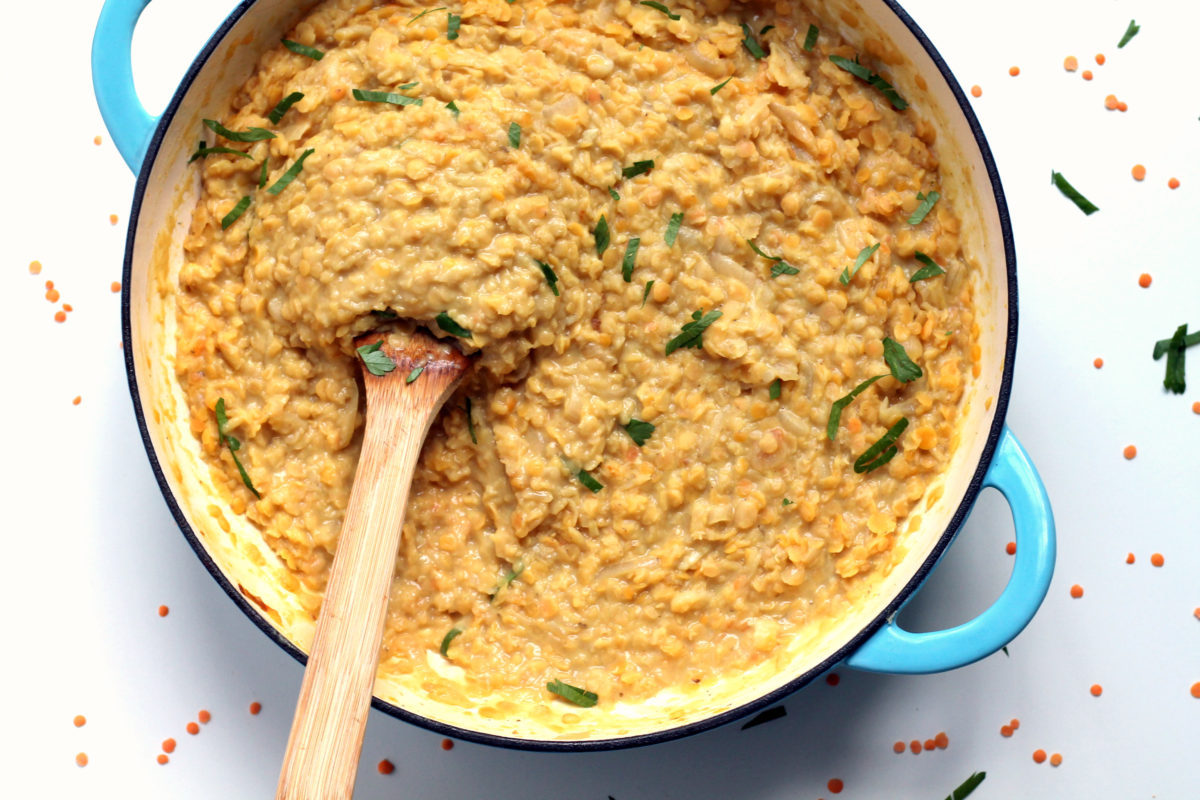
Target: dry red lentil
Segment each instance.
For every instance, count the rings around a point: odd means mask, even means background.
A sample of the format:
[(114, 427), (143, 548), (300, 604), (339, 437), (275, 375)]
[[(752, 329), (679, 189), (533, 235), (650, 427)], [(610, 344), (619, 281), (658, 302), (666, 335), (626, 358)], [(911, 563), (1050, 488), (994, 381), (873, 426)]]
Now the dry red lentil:
[(174, 752), (177, 744), (176, 740), (173, 738), (167, 738), (161, 743), (161, 748), (164, 752), (169, 754)]
[(906, 749), (905, 742), (897, 740), (893, 745), (893, 752), (899, 754), (903, 753)]
[(449, 751), (453, 749), (455, 743), (450, 739), (446, 738), (441, 741), (441, 748), (445, 751)]
[(1020, 67), (1013, 65), (1015, 66), (1010, 67), (1009, 72), (1010, 76), (1017, 77), (1020, 73)]
[(72, 404), (77, 406), (80, 405), (81, 401), (81, 396), (77, 396), (72, 400)]
[(1153, 553), (1150, 559), (1153, 566), (1157, 567), (1161, 567), (1165, 564), (1164, 556), (1160, 553)]
[(261, 702), (254, 701), (249, 705), (249, 710), (252, 715), (256, 715), (260, 713), (262, 708)]
[(1013, 718), (1009, 724), (1014, 731), (1020, 728), (1020, 722), (1018, 718)]
[(1093, 364), (1094, 368), (1098, 369), (1102, 368), (1104, 364), (1104, 360), (1098, 357), (1094, 359)]
[(1146, 173), (1146, 169), (1144, 165), (1136, 164), (1131, 171), (1132, 176), (1135, 180), (1140, 181), (1144, 180)]
[(1114, 94), (1108, 94), (1105, 99), (1105, 108), (1109, 110), (1116, 110), (1120, 103)]
[(1170, 189), (1176, 189), (1180, 186), (1180, 182), (1177, 178), (1173, 177), (1168, 180), (1168, 185)]
[(1077, 70), (1078, 66), (1078, 59), (1074, 56), (1067, 56), (1064, 60), (1063, 65), (1064, 69), (1069, 72), (1073, 72)]
[(1058, 753), (1054, 753), (1054, 754), (1050, 756), (1050, 762), (1051, 766), (1056, 767), (1060, 766), (1062, 762), (1062, 755)]
[(1125, 459), (1130, 460), (1134, 459), (1137, 454), (1137, 447), (1133, 445), (1129, 445), (1124, 448), (1123, 453)]
[(66, 313), (63, 311), (59, 311), (55, 313), (54, 318), (55, 321), (61, 323), (66, 321), (67, 317)]
[(87, 754), (83, 752), (78, 752), (75, 757), (75, 761), (76, 765), (80, 767), (84, 767), (88, 765), (89, 760)]
[(69, 313), (74, 310), (72, 305), (63, 303), (62, 310)]
[(194, 735), (198, 734), (200, 730), (199, 725), (195, 722), (188, 722), (186, 726), (186, 730), (189, 734)]
[(970, 92), (972, 96), (977, 98), (981, 97), (982, 93), (982, 89), (979, 85), (975, 85), (971, 87)]
[(1126, 557), (1126, 564), (1134, 564), (1136, 560), (1135, 553), (1129, 552)]
[(948, 735), (944, 732), (940, 732), (933, 738), (938, 749), (947, 749), (949, 741)]
[(1148, 273), (1142, 273), (1138, 279), (1138, 283), (1140, 287), (1145, 288), (1149, 288), (1152, 282), (1152, 276)]
[(936, 749), (936, 743), (934, 739), (930, 738), (925, 740), (923, 744), (923, 749), (927, 751), (931, 751)]
[(1016, 541), (1011, 541), (1006, 544), (1005, 550), (1008, 555), (1015, 555), (1016, 551)]
[(388, 759), (383, 759), (378, 763), (377, 767), (379, 774), (389, 775), (393, 773), (395, 769), (394, 764)]
[(117, 281), (113, 281), (110, 286), (112, 293), (119, 293), (121, 290), (121, 283)]
[(918, 740), (915, 739), (911, 741), (909, 746), (912, 753), (915, 754), (920, 754), (922, 750), (922, 743)]
[(1200, 699), (1200, 682), (1192, 684), (1190, 691), (1192, 697)]
[(1090, 688), (1090, 692), (1092, 696), (1096, 697), (1100, 697), (1102, 695), (1103, 689), (1100, 684), (1093, 684)]
[(157, 612), (160, 617), (164, 617), (169, 614), (169, 610), (168, 606), (164, 605), (160, 605)]
[(1046, 761), (1047, 756), (1046, 752), (1042, 749), (1038, 749), (1033, 752), (1032, 757), (1035, 763), (1042, 763)]
[(103, 142), (103, 140), (101, 136), (98, 135), (94, 137), (93, 142), (96, 146), (100, 146)]
[(840, 793), (844, 789), (844, 784), (842, 780), (837, 778), (832, 778), (827, 783), (827, 788), (831, 793), (836, 794)]
[(1073, 584), (1070, 589), (1070, 596), (1073, 598), (1078, 599), (1082, 597), (1084, 593), (1082, 586), (1078, 584)]
[(1000, 730), (1001, 735), (1007, 738), (1012, 736), (1014, 731), (1012, 727), (1008, 725), (1003, 725)]
[(1193, 413), (1200, 415), (1200, 401), (1193, 402), (1192, 409)]
[(85, 716), (81, 715), (76, 715), (73, 720), (74, 727), (81, 727), (85, 725), (87, 721)]
[(831, 686), (837, 686), (840, 682), (840, 676), (836, 673), (831, 673), (825, 677), (826, 683)]
[(36, 275), (41, 273), (42, 269), (42, 265), (40, 261), (35, 260), (30, 262), (29, 266), (29, 270), (30, 274)]
[(165, 754), (157, 754), (156, 760), (159, 765), (166, 765), (169, 761), (169, 757)]
[(109, 220), (111, 225), (117, 225), (119, 218), (117, 214), (109, 214)]
[(52, 303), (56, 303), (60, 298), (60, 293), (52, 287), (46, 291), (45, 296), (46, 300)]
[(1097, 54), (1095, 57), (1095, 62), (1099, 65), (1104, 65), (1106, 60), (1104, 54)]
[(1093, 78), (1093, 73), (1089, 70), (1084, 70), (1081, 74), (1082, 78), (1087, 81), (1091, 81)]
[(211, 713), (207, 710), (202, 709), (198, 713), (198, 719), (200, 723), (207, 724), (211, 719)]

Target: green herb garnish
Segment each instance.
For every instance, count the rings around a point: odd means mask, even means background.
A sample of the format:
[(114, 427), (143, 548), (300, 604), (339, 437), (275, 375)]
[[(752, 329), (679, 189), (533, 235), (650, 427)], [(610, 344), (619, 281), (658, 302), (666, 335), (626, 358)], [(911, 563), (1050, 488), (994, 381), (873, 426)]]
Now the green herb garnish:
[(465, 402), (464, 411), (466, 415), (469, 435), (473, 444), (478, 444), (472, 413), (472, 401), (470, 397), (466, 397)]
[(261, 499), (261, 495), (253, 485), (248, 474), (237, 455), (241, 445), (238, 439), (228, 433), (228, 421), (224, 399), (219, 397), (215, 407), (215, 413), (218, 426), (219, 437), (229, 449), (232, 458), (244, 484), (257, 499)]
[(472, 338), (472, 332), (465, 328), (458, 323), (444, 310), (435, 317), (435, 321), (442, 330), (456, 337), (463, 338)]
[(1187, 333), (1188, 325), (1184, 324), (1178, 327), (1173, 336), (1166, 352), (1166, 372), (1163, 383), (1165, 389), (1176, 394), (1183, 394), (1186, 390), (1185, 364), (1187, 343)]
[(839, 277), (839, 281), (844, 285), (848, 285), (852, 278), (880, 247), (880, 242), (873, 245), (863, 248), (859, 253), (852, 267), (844, 269)]
[(373, 309), (370, 313), (378, 319), (383, 320), (390, 320), (397, 319), (399, 315), (394, 311), (386, 308), (381, 310)]
[(251, 205), (252, 199), (249, 195), (242, 197), (234, 207), (222, 218), (221, 223), (222, 230), (228, 229), (236, 220), (240, 218)]
[(664, 237), (664, 241), (669, 248), (675, 244), (684, 216), (683, 212), (677, 212), (671, 216)]
[(440, 646), (440, 652), (443, 657), (448, 657), (448, 648), (453, 640), (463, 633), (463, 630), (457, 627), (452, 627), (445, 635)]
[(610, 241), (610, 236), (609, 227), (605, 216), (602, 215), (597, 223), (593, 233), (595, 241), (597, 256), (601, 258), (609, 245)]
[(245, 143), (267, 140), (276, 138), (276, 134), (268, 130), (257, 127), (251, 127), (244, 131), (234, 131), (227, 128), (218, 121), (210, 119), (204, 119), (203, 124), (211, 130), (227, 140)]
[(1140, 30), (1140, 26), (1136, 24), (1135, 20), (1131, 19), (1126, 30), (1118, 44), (1118, 49), (1123, 48), (1133, 37), (1137, 35)]
[(504, 589), (511, 585), (513, 581), (523, 573), (525, 566), (523, 560), (518, 560), (513, 566), (501, 579), (494, 590), (489, 596), (489, 599), (494, 601), (495, 597)]
[(303, 167), (304, 162), (315, 150), (310, 148), (304, 151), (296, 161), (292, 165), (272, 186), (267, 189), (268, 194), (277, 195), (283, 191), (299, 174)]
[(775, 256), (769, 255), (762, 251), (751, 239), (746, 239), (746, 241), (754, 251), (758, 255), (770, 261), (774, 262), (771, 271), (771, 278), (775, 278), (783, 274), (793, 275), (798, 274), (799, 270), (786, 262), (782, 256)]
[(268, 179), (268, 174), (269, 156), (264, 158), (260, 170), (258, 181), (258, 188), (261, 189), (265, 187)]
[(552, 267), (548, 264), (539, 260), (535, 260), (542, 272), (554, 296), (561, 296), (557, 286), (558, 278)]
[(840, 417), (844, 409), (860, 394), (877, 381), (886, 376), (878, 375), (864, 381), (854, 388), (851, 392), (835, 401), (832, 405), (827, 423), (827, 438), (832, 441), (836, 438), (837, 431), (840, 425)]
[(648, 422), (632, 418), (623, 427), (638, 447), (642, 447), (656, 429), (656, 426)]
[(651, 279), (646, 282), (643, 294), (641, 306), (644, 307), (653, 286), (656, 280)]
[(899, 343), (889, 337), (884, 337), (883, 342), (884, 358), (893, 377), (904, 384), (921, 377), (923, 373), (920, 367), (910, 359), (904, 347)]
[(786, 507), (795, 503), (791, 500), (789, 498), (785, 497), (782, 501), (781, 506)]
[(898, 447), (894, 444), (908, 426), (909, 421), (902, 417), (899, 421), (889, 428), (887, 432), (855, 461), (853, 467), (855, 472), (860, 474), (869, 472), (888, 463), (898, 453)]
[(691, 348), (702, 349), (702, 336), (705, 330), (714, 322), (722, 316), (722, 312), (718, 310), (712, 310), (705, 314), (700, 309), (692, 313), (692, 321), (684, 324), (679, 334), (668, 341), (665, 348), (665, 354), (669, 356), (677, 349)]
[(940, 194), (934, 190), (926, 194), (918, 192), (917, 197), (919, 202), (918, 206), (908, 219), (908, 225), (917, 225), (924, 221), (925, 218), (940, 198)]
[(610, 197), (615, 201), (620, 201), (620, 195), (614, 188), (610, 187), (608, 190)]
[(656, 166), (654, 160), (642, 160), (640, 161), (635, 161), (631, 166), (622, 168), (622, 176), (627, 179), (632, 178), (650, 171)]
[(667, 7), (661, 3), (655, 2), (651, 0), (641, 0), (640, 5), (646, 6), (654, 9), (664, 14), (671, 20), (678, 20), (681, 18), (679, 14), (672, 14)]
[(837, 55), (832, 55), (828, 58), (834, 64), (877, 89), (890, 103), (896, 111), (903, 111), (908, 107), (908, 103), (900, 96), (893, 86), (876, 73), (871, 71), (859, 63), (857, 58), (853, 61)]
[(421, 374), (425, 369), (427, 365), (419, 365), (410, 371), (410, 372), (406, 378), (405, 384), (412, 384)]
[(582, 484), (593, 493), (597, 493), (603, 489), (604, 485), (597, 480), (585, 469), (580, 469), (576, 475)]
[(190, 164), (211, 154), (226, 154), (239, 156), (245, 158), (252, 158), (252, 156), (245, 152), (231, 148), (222, 146), (216, 147), (208, 147), (205, 142), (200, 141), (197, 149), (192, 155), (187, 163)]
[(909, 280), (913, 283), (945, 274), (945, 270), (927, 255), (917, 250), (913, 256), (924, 266), (912, 275)]
[(451, 111), (457, 120), (461, 112), (454, 101), (451, 101), (445, 105), (445, 108)]
[(1061, 193), (1073, 202), (1086, 215), (1090, 215), (1100, 209), (1092, 203), (1070, 184), (1061, 173), (1052, 170), (1052, 183), (1058, 188)]
[(598, 701), (598, 695), (594, 693), (565, 683), (557, 679), (547, 684), (547, 690), (581, 707), (594, 707)]
[(304, 97), (304, 94), (300, 92), (293, 92), (281, 100), (268, 115), (268, 119), (274, 124), (278, 124), (286, 113), (293, 105)]
[[(1168, 351), (1174, 341), (1174, 337), (1156, 341), (1153, 353), (1153, 359), (1158, 360)], [(1200, 343), (1200, 331), (1197, 331), (1185, 337), (1184, 344), (1187, 348)]]
[(766, 54), (754, 35), (752, 29), (744, 22), (741, 26), (744, 33), (743, 45), (753, 58), (760, 60), (764, 58)]
[(762, 28), (759, 33), (760, 36), (766, 36), (764, 35), (777, 26), (772, 24), (771, 25), (767, 25)]
[(815, 24), (810, 24), (808, 27), (806, 36), (803, 45), (803, 49), (806, 51), (812, 51), (817, 42), (819, 35), (819, 30)]
[(985, 772), (980, 771), (972, 774), (949, 795), (945, 800), (964, 800), (982, 783), (986, 776)]
[(461, 23), (461, 15), (456, 15), (452, 12), (448, 13), (447, 30), (447, 39), (452, 41), (457, 39), (459, 35), (459, 31)]
[(392, 358), (382, 351), (382, 340), (355, 348), (356, 352), (370, 374), (381, 378), (396, 369), (396, 363)]
[(365, 90), (355, 88), (352, 92), (354, 99), (365, 102), (385, 103), (400, 106), (423, 106), (423, 98), (413, 97), (392, 92)]
[(622, 275), (625, 282), (631, 282), (633, 270), (635, 265), (637, 253), (640, 245), (640, 237), (633, 237), (628, 241), (622, 262)]
[(509, 145), (515, 149), (519, 149), (520, 147), (522, 131), (521, 126), (515, 122), (511, 122), (508, 131), (508, 137)]
[(437, 7), (439, 8), (428, 9), (416, 15), (410, 19), (408, 24), (410, 25), (416, 21), (429, 14), (448, 9), (447, 7)]
[(714, 95), (723, 88), (731, 81), (733, 76), (730, 77), (718, 84), (709, 89), (710, 95)]
[(777, 400), (781, 397), (782, 382), (780, 378), (775, 378), (769, 385), (768, 389), (769, 399), (773, 400)]
[(289, 50), (294, 53), (319, 61), (324, 58), (324, 53), (310, 46), (304, 45), (294, 41), (283, 39), (282, 44)]

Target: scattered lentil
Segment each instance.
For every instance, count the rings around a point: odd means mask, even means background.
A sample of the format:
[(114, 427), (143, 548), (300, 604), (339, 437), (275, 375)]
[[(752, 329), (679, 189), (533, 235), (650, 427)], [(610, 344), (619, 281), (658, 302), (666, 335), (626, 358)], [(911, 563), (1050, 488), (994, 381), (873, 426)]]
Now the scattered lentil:
[(1128, 552), (1126, 559), (1126, 564), (1134, 564), (1136, 559), (1133, 552)]
[(840, 682), (840, 676), (836, 673), (831, 673), (825, 677), (826, 683), (831, 686), (837, 686)]
[(1137, 454), (1137, 447), (1133, 445), (1129, 445), (1124, 448), (1123, 454), (1125, 459), (1130, 460), (1134, 459)]
[(94, 145), (99, 146), (103, 143), (103, 139), (100, 135), (96, 135), (93, 140)]
[(68, 313), (72, 312), (74, 310), (72, 305), (68, 304), (63, 304), (62, 309), (64, 311)]
[(168, 606), (164, 605), (160, 605), (157, 612), (160, 617), (164, 617), (169, 614), (169, 610)]
[(1084, 70), (1081, 74), (1082, 78), (1087, 81), (1091, 81), (1093, 78), (1093, 73), (1089, 70)]
[(1101, 684), (1093, 684), (1090, 688), (1090, 692), (1092, 696), (1097, 697), (1101, 697), (1103, 690)]
[(1016, 554), (1016, 541), (1011, 541), (1006, 544), (1005, 550), (1007, 554), (1011, 556)]
[(1013, 728), (1007, 725), (1003, 725), (1000, 730), (1001, 735), (1007, 738), (1013, 736)]
[(1099, 65), (1104, 65), (1106, 60), (1104, 54), (1097, 54), (1095, 57), (1095, 62)]
[(89, 760), (87, 754), (83, 752), (78, 752), (75, 757), (75, 761), (76, 765), (80, 767), (84, 767), (88, 765)]
[(979, 85), (975, 85), (971, 87), (970, 92), (972, 96), (977, 98), (981, 97), (982, 93), (982, 89)]
[(1152, 554), (1150, 559), (1153, 566), (1158, 567), (1162, 567), (1165, 561), (1163, 555), (1159, 553)]
[(1040, 764), (1046, 761), (1047, 756), (1046, 752), (1042, 749), (1038, 749), (1033, 752), (1032, 757), (1035, 762)]
[(119, 218), (117, 214), (110, 214), (109, 217), (110, 224), (114, 226), (118, 224)]
[(1078, 66), (1078, 59), (1074, 56), (1067, 56), (1064, 60), (1063, 65), (1064, 69), (1069, 72), (1073, 72), (1077, 70)]
[(1114, 94), (1108, 94), (1105, 99), (1105, 108), (1109, 110), (1114, 110), (1118, 108), (1119, 102)]
[(1117, 106), (1117, 110), (1121, 112), (1126, 112), (1128, 109), (1128, 104), (1124, 101), (1119, 101)]
[[(50, 285), (47, 289), (45, 296), (46, 300), (52, 303), (57, 302), (60, 298), (60, 293)], [(47, 282), (51, 284), (53, 282)]]
[(454, 743), (451, 739), (445, 738), (441, 742), (441, 748), (445, 751), (451, 751), (454, 747)]
[(1050, 756), (1050, 762), (1051, 766), (1056, 767), (1060, 766), (1062, 762), (1062, 755), (1058, 753), (1054, 753), (1054, 754)]
[(121, 290), (121, 283), (117, 281), (113, 281), (110, 286), (112, 293), (119, 293)]
[(1200, 415), (1200, 401), (1193, 402), (1192, 409), (1193, 413)]
[(175, 739), (170, 737), (162, 741), (161, 747), (162, 751), (169, 754), (174, 752), (177, 744)]
[(1102, 368), (1104, 364), (1104, 359), (1097, 357), (1093, 362), (1094, 368), (1098, 369)]
[(1168, 180), (1168, 185), (1170, 189), (1176, 189), (1180, 186), (1180, 182), (1177, 178), (1173, 177)]
[(40, 261), (34, 260), (29, 263), (29, 270), (30, 274), (36, 275), (41, 273), (42, 269), (42, 265)]
[(909, 746), (912, 753), (915, 754), (920, 754), (922, 750), (922, 743), (918, 740), (915, 739), (911, 741)]
[(83, 727), (86, 723), (86, 717), (82, 715), (76, 715), (73, 720), (74, 727)]
[(1194, 610), (1193, 614), (1195, 618), (1200, 619), (1200, 607), (1198, 607)]
[(1070, 589), (1070, 596), (1073, 598), (1078, 599), (1082, 597), (1084, 592), (1082, 586), (1078, 584), (1073, 584)]
[(202, 709), (198, 713), (198, 719), (200, 723), (207, 724), (211, 719), (211, 713), (207, 710)]
[(1200, 682), (1192, 684), (1190, 691), (1192, 697), (1200, 699)]
[(394, 763), (387, 759), (383, 759), (378, 763), (377, 768), (379, 773), (385, 775), (389, 775), (393, 773), (395, 769)]
[(897, 740), (893, 745), (893, 753), (900, 754), (904, 752), (906, 748), (905, 742)]
[(1020, 67), (1013, 65), (1015, 66), (1010, 67), (1009, 72), (1010, 76), (1017, 77), (1020, 73)]
[(1141, 164), (1136, 164), (1131, 171), (1132, 176), (1135, 180), (1140, 181), (1144, 180), (1146, 173), (1146, 168)]
[(261, 711), (262, 707), (261, 703), (255, 701), (250, 704), (249, 709), (250, 714), (254, 715), (258, 715)]
[(165, 754), (159, 753), (156, 758), (158, 764), (163, 765), (169, 763), (169, 757)]
[(1139, 277), (1138, 282), (1139, 286), (1143, 288), (1149, 288), (1152, 282), (1152, 276), (1148, 273), (1142, 273)]
[(186, 729), (189, 734), (194, 735), (198, 734), (200, 729), (198, 724), (195, 722), (187, 722)]
[(54, 316), (55, 321), (60, 323), (65, 322), (67, 317), (65, 311), (57, 311)]
[(1018, 718), (1013, 718), (1009, 724), (1011, 728), (1015, 731), (1020, 727), (1020, 722)]
[(72, 404), (77, 406), (80, 405), (81, 401), (81, 396), (77, 396), (72, 400)]
[(844, 789), (844, 784), (842, 780), (834, 777), (827, 782), (827, 787), (830, 792), (834, 794), (840, 793)]

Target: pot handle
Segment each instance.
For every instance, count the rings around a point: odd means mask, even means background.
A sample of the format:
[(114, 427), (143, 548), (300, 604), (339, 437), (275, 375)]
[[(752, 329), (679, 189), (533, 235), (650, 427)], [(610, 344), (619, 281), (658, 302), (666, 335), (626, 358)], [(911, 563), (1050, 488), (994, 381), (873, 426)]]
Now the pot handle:
[(1055, 527), (1050, 502), (1043, 484), (1026, 451), (1006, 425), (982, 485), (997, 488), (1009, 503), (1014, 521), (1017, 546), (1014, 567), (1006, 587), (993, 605), (972, 620), (951, 629), (915, 634), (899, 627), (893, 617), (845, 662), (850, 667), (864, 671), (897, 674), (928, 674), (962, 667), (994, 653), (1016, 637), (1033, 618), (1048, 590), (1055, 561)]
[(135, 174), (139, 172), (151, 134), (159, 119), (148, 113), (137, 96), (132, 74), (131, 51), (133, 33), (140, 15), (151, 0), (106, 0), (101, 10), (94, 36), (91, 55), (93, 88), (105, 125), (125, 162)]

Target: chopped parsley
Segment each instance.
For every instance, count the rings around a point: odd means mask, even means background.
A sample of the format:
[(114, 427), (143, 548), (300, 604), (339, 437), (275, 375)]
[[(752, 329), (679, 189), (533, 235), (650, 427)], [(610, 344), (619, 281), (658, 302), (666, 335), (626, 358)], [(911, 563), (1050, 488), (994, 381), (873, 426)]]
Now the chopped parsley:
[(743, 45), (753, 58), (760, 60), (766, 55), (762, 47), (754, 35), (753, 30), (744, 22), (741, 26), (744, 33)]
[(449, 9), (446, 7), (436, 7), (438, 8), (428, 9), (419, 13), (411, 18), (408, 23), (410, 25), (426, 15)]
[(393, 371), (396, 367), (396, 363), (392, 358), (382, 351), (382, 340), (370, 344), (357, 347), (356, 352), (370, 374), (379, 377), (385, 376)]
[(614, 188), (610, 187), (607, 191), (612, 199), (615, 201), (619, 201), (620, 197), (619, 193)]
[(453, 640), (463, 633), (463, 630), (456, 626), (451, 628), (444, 636), (439, 649), (442, 656), (448, 657), (448, 649)]
[(494, 590), (489, 596), (489, 599), (494, 601), (495, 597), (504, 589), (511, 585), (525, 570), (525, 566), (523, 560), (518, 560), (513, 566), (501, 579)]
[(261, 499), (261, 495), (253, 485), (248, 474), (237, 455), (237, 451), (242, 447), (239, 440), (228, 433), (228, 421), (224, 399), (219, 397), (215, 409), (219, 438), (228, 447), (233, 460), (244, 484), (256, 498)]
[(286, 113), (293, 105), (304, 97), (304, 94), (300, 92), (292, 92), (278, 103), (267, 115), (269, 120), (274, 124), (278, 124)]
[(284, 38), (281, 43), (289, 50), (294, 53), (319, 61), (324, 58), (324, 53), (316, 48), (298, 43)]
[(731, 81), (733, 76), (730, 77), (718, 84), (710, 88), (710, 95), (714, 95), (727, 85)]
[(855, 460), (853, 467), (855, 472), (860, 474), (869, 472), (888, 463), (898, 452), (898, 448), (895, 442), (909, 425), (908, 419), (903, 417), (890, 428), (883, 436)]
[(782, 382), (780, 378), (775, 378), (769, 385), (768, 390), (769, 398), (772, 400), (777, 400), (781, 397)]
[(520, 149), (522, 131), (521, 126), (515, 122), (511, 122), (508, 131), (508, 141), (510, 146), (514, 149)]
[(893, 377), (904, 384), (921, 377), (923, 373), (920, 367), (910, 359), (904, 347), (890, 337), (884, 337), (883, 342), (884, 358)]
[(459, 30), (461, 22), (461, 16), (452, 13), (448, 13), (447, 30), (447, 39), (452, 41), (457, 39), (459, 35)]
[(552, 267), (548, 264), (539, 260), (535, 260), (541, 270), (549, 287), (555, 296), (561, 296), (557, 286), (558, 278)]
[(654, 9), (662, 13), (672, 20), (678, 20), (681, 18), (679, 14), (672, 14), (667, 7), (661, 3), (650, 0), (641, 0), (640, 5), (646, 6)]
[(1119, 49), (1123, 48), (1135, 36), (1140, 32), (1140, 26), (1136, 24), (1135, 20), (1131, 19), (1125, 32), (1117, 45)]
[(252, 198), (248, 195), (242, 197), (234, 207), (222, 218), (221, 223), (222, 230), (226, 230), (235, 222), (240, 218), (251, 205)]
[(1052, 170), (1052, 184), (1058, 188), (1061, 193), (1069, 199), (1086, 215), (1090, 215), (1100, 209), (1092, 203), (1070, 184), (1061, 173)]
[(263, 128), (251, 127), (244, 131), (234, 131), (229, 129), (216, 120), (204, 119), (203, 124), (218, 135), (228, 140), (243, 143), (262, 141), (276, 138), (276, 134)]
[(837, 66), (877, 89), (889, 102), (895, 110), (900, 111), (907, 109), (908, 104), (899, 94), (893, 86), (876, 73), (871, 71), (859, 63), (857, 58), (853, 61), (838, 55), (830, 55), (829, 60)]
[(984, 780), (986, 776), (986, 772), (979, 771), (972, 774), (949, 795), (945, 800), (965, 800)]
[(656, 429), (656, 425), (632, 417), (628, 423), (622, 426), (638, 447), (642, 447)]
[(454, 320), (446, 311), (442, 311), (435, 318), (437, 325), (444, 331), (456, 337), (463, 338), (472, 338), (472, 333)]
[(641, 306), (644, 307), (645, 303), (646, 303), (652, 288), (656, 280), (651, 279), (646, 282), (645, 287), (643, 293)]
[(750, 239), (746, 239), (747, 244), (753, 249), (756, 254), (770, 261), (774, 262), (771, 271), (771, 278), (775, 278), (783, 274), (793, 275), (798, 274), (799, 270), (786, 262), (782, 256), (772, 256), (767, 254), (763, 251)]
[(945, 270), (927, 255), (917, 250), (913, 256), (924, 266), (913, 274), (910, 278), (910, 283), (913, 283), (945, 274)]
[(268, 194), (277, 195), (283, 191), (298, 176), (302, 169), (305, 160), (316, 151), (311, 148), (304, 151), (296, 161), (292, 165), (272, 186), (267, 189)]
[(692, 321), (684, 324), (681, 329), (681, 333), (671, 339), (666, 343), (665, 354), (670, 356), (675, 350), (689, 348), (702, 349), (702, 337), (705, 330), (714, 322), (722, 316), (722, 312), (715, 309), (707, 313), (697, 310), (692, 314)]
[(1163, 383), (1165, 389), (1176, 394), (1183, 394), (1186, 390), (1185, 365), (1187, 342), (1187, 323), (1178, 327), (1170, 341), (1166, 354), (1166, 372)]
[(470, 397), (466, 397), (465, 400), (464, 411), (467, 419), (468, 431), (473, 444), (478, 444), (472, 413), (472, 401)]
[(625, 282), (631, 282), (636, 260), (637, 254), (640, 244), (640, 237), (633, 237), (628, 241), (622, 262), (622, 275)]
[(777, 26), (774, 25), (766, 25), (760, 30), (759, 35), (762, 36), (766, 36), (764, 35)]
[(609, 227), (605, 216), (602, 215), (597, 223), (593, 233), (595, 241), (597, 256), (601, 258), (609, 245), (610, 241), (610, 236)]
[(861, 268), (874, 254), (880, 246), (878, 242), (873, 245), (863, 248), (859, 253), (852, 267), (845, 268), (839, 277), (839, 281), (844, 285), (848, 285), (853, 277)]
[(551, 692), (576, 705), (583, 707), (594, 707), (598, 701), (598, 695), (592, 692), (565, 683), (557, 679), (547, 684), (547, 689)]
[(856, 397), (877, 381), (884, 377), (884, 375), (877, 375), (862, 382), (849, 393), (836, 401), (832, 404), (826, 427), (827, 438), (832, 441), (836, 438), (837, 431), (840, 425), (840, 418), (843, 411)]
[(351, 92), (355, 100), (367, 102), (385, 103), (400, 106), (406, 106), (410, 105), (419, 106), (423, 105), (423, 99), (391, 92), (356, 89)]
[(586, 488), (593, 493), (597, 493), (605, 487), (586, 470), (581, 468), (575, 475)]
[(627, 179), (635, 177), (639, 175), (647, 173), (655, 167), (655, 162), (652, 160), (635, 161), (631, 166), (622, 168), (622, 176)]
[(226, 154), (239, 156), (245, 158), (252, 158), (252, 156), (245, 152), (231, 148), (222, 146), (216, 147), (208, 147), (204, 141), (200, 141), (196, 150), (189, 159), (188, 164), (195, 162), (197, 160), (205, 158), (210, 154)]
[(452, 112), (457, 120), (460, 114), (460, 110), (457, 106), (455, 101), (451, 101), (444, 106), (444, 107)]
[(815, 24), (810, 24), (808, 27), (806, 36), (803, 45), (803, 49), (806, 51), (812, 51), (817, 42), (819, 35), (819, 30)]
[(410, 371), (410, 372), (406, 378), (406, 384), (411, 384), (418, 378), (425, 369), (427, 365), (419, 365)]
[(664, 237), (664, 241), (669, 248), (675, 244), (684, 216), (683, 212), (677, 212), (671, 216)]
[(785, 497), (782, 501), (781, 506), (786, 507), (792, 505), (794, 505), (794, 501), (790, 500), (789, 498)]
[(931, 191), (927, 194), (917, 193), (918, 206), (908, 219), (908, 225), (917, 225), (924, 221), (925, 218), (940, 198), (940, 194), (935, 191)]
[(260, 189), (265, 188), (268, 178), (269, 157), (264, 157), (260, 170), (258, 182), (258, 188)]

